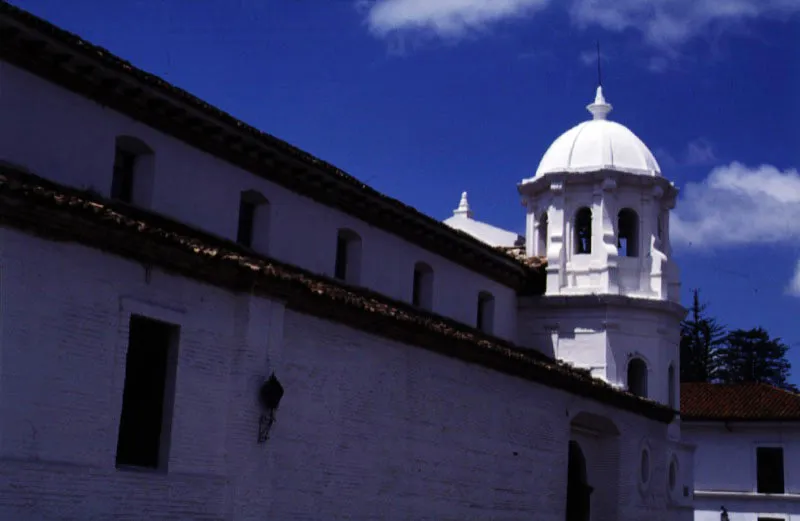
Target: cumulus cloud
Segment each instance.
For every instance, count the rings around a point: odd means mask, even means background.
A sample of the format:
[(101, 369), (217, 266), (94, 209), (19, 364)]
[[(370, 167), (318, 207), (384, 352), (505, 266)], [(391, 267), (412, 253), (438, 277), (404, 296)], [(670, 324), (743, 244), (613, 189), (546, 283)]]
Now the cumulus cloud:
[(751, 168), (737, 161), (725, 166), (717, 167), (701, 183), (690, 183), (685, 186), (671, 225), (671, 236), (675, 242), (689, 244), (698, 248), (751, 244), (796, 244), (800, 237), (800, 173), (795, 169), (781, 170), (769, 164)]
[(761, 17), (780, 17), (800, 12), (800, 3), (796, 0), (584, 0), (574, 0), (570, 12), (573, 20), (581, 26), (597, 25), (612, 31), (621, 31), (631, 29), (641, 32), (646, 42), (655, 47), (671, 51), (715, 24), (738, 23)]
[(716, 156), (710, 142), (702, 138), (698, 138), (690, 142), (687, 146), (685, 161), (687, 165), (702, 165), (712, 163), (716, 161)]
[(481, 29), (492, 23), (528, 15), (547, 4), (549, 0), (376, 0), (368, 7), (367, 20), (370, 30), (379, 36), (383, 36), (400, 31), (429, 31), (441, 37), (449, 38), (460, 37), (472, 30)]
[[(780, 18), (800, 13), (800, 1), (796, 0), (562, 0), (553, 4), (567, 9), (573, 22), (580, 28), (596, 26), (615, 32), (630, 30), (640, 32), (646, 44), (658, 51), (647, 66), (651, 71), (658, 72), (668, 69), (668, 60), (678, 56), (680, 47), (694, 37), (704, 34), (709, 30), (734, 26), (757, 18), (770, 17)], [(483, 29), (496, 22), (528, 16), (548, 5), (551, 0), (357, 0), (357, 4), (364, 9), (370, 31), (379, 36), (418, 31), (423, 31), (448, 39), (458, 38), (476, 29)]]
[(698, 138), (689, 142), (683, 151), (674, 154), (665, 148), (661, 147), (655, 149), (654, 153), (660, 165), (668, 169), (672, 169), (681, 166), (699, 166), (712, 164), (717, 162), (717, 157), (712, 144), (704, 138)]
[[(671, 222), (671, 237), (674, 242), (703, 250), (719, 247), (753, 245), (796, 245), (800, 240), (800, 173), (795, 169), (780, 170), (772, 165), (749, 167), (736, 161), (728, 165), (715, 168), (704, 181), (686, 185)], [(800, 261), (795, 274), (787, 289), (787, 293), (800, 297)]]

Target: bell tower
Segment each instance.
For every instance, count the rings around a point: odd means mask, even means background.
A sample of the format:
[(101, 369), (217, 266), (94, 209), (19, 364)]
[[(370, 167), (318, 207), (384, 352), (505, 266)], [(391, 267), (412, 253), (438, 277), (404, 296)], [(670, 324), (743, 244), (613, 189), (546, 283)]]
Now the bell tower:
[(613, 107), (604, 99), (602, 87), (598, 87), (594, 102), (586, 106), (592, 117), (562, 134), (546, 151), (533, 178), (525, 179), (517, 186), (527, 211), (526, 236), (527, 255), (547, 257), (545, 296), (527, 299), (521, 310), (521, 341), (549, 347), (555, 357), (574, 364), (615, 385), (666, 404), (677, 406), (679, 324), (686, 311), (679, 305), (680, 287), (678, 268), (671, 259), (669, 217), (679, 191), (662, 175), (657, 161), (643, 142), (626, 127), (607, 118)]

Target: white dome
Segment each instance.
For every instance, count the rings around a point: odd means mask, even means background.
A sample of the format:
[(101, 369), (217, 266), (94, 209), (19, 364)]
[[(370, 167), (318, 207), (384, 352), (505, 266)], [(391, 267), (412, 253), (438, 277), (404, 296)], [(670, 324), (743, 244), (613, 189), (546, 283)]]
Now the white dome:
[(602, 87), (598, 87), (595, 102), (586, 108), (593, 114), (593, 119), (579, 124), (563, 134), (553, 142), (544, 155), (536, 172), (536, 177), (549, 173), (574, 173), (596, 171), (604, 169), (653, 176), (661, 175), (660, 168), (654, 156), (644, 143), (631, 131), (623, 125), (606, 119), (606, 115), (611, 111), (611, 105), (606, 103), (602, 93)]

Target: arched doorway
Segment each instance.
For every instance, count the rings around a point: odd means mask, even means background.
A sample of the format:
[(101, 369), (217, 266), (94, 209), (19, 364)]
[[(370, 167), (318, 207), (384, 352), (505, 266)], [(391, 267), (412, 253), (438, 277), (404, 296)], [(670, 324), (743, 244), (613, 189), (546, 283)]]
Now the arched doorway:
[(590, 521), (590, 498), (593, 488), (587, 483), (586, 461), (582, 450), (576, 441), (569, 441), (568, 464), (566, 521)]

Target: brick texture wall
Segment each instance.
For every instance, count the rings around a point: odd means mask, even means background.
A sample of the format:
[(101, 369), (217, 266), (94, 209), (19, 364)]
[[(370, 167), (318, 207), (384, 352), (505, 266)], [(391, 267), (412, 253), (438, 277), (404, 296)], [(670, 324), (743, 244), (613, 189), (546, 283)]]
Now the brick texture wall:
[[(0, 228), (0, 521), (145, 519), (284, 520), (352, 519), (357, 520), (564, 520), (568, 439), (584, 439), (589, 480), (595, 487), (593, 519), (624, 520), (683, 519), (681, 512), (669, 510), (666, 498), (666, 426), (582, 398), (284, 309), (279, 302), (229, 293), (75, 245), (45, 241)], [(168, 473), (116, 471), (114, 461), (124, 378), (128, 316), (135, 312), (181, 326), (169, 467)], [(256, 444), (259, 410), (256, 398), (259, 385), (274, 370), (286, 390), (268, 443)], [(591, 434), (571, 427), (572, 420), (581, 413), (612, 423), (619, 434), (595, 443)], [(639, 450), (645, 439), (651, 448), (652, 479), (647, 489), (638, 488)]]

